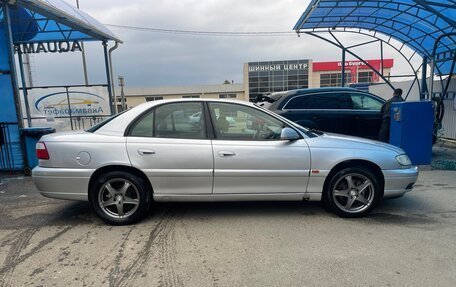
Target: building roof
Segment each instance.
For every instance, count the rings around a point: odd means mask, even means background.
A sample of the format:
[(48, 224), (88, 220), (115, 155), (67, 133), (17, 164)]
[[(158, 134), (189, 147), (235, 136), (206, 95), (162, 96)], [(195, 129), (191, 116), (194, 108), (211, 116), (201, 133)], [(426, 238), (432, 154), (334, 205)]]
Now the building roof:
[(183, 86), (171, 86), (157, 87), (135, 88), (125, 88), (124, 90), (126, 96), (151, 96), (172, 95), (199, 94), (222, 93), (237, 93), (244, 92), (244, 84), (218, 84), (216, 85), (205, 85)]
[(444, 60), (439, 63), (440, 73), (445, 74), (450, 68), (449, 62), (456, 50), (456, 0), (436, 0), (432, 1), (420, 0), (391, 0), (369, 1), (325, 0), (312, 0), (296, 24), (293, 29), (297, 31), (317, 31), (322, 29), (355, 28), (370, 32), (378, 32), (395, 39), (412, 49), (422, 56), (432, 57), (435, 42), (439, 39), (440, 43), (437, 47), (436, 54), (447, 55), (448, 61)]
[[(102, 24), (86, 13), (62, 0), (18, 0), (15, 4), (10, 6), (11, 23), (13, 35), (13, 40), (15, 44), (20, 43), (46, 42), (53, 41), (73, 41), (77, 40), (84, 41), (96, 40), (103, 41), (107, 41), (112, 40), (122, 42), (119, 38), (114, 35), (111, 31)], [(0, 11), (0, 18), (3, 18), (3, 11)]]

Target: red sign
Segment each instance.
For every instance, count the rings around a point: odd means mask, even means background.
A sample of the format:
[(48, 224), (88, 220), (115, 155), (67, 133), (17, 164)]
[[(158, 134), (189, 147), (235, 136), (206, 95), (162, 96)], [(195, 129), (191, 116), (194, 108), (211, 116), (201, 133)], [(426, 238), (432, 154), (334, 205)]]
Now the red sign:
[[(342, 67), (342, 64), (341, 60), (336, 62), (313, 62), (313, 71), (340, 71)], [(361, 69), (370, 69), (370, 67), (358, 60), (354, 60), (352, 61), (346, 61), (345, 64), (346, 69), (356, 68)], [(376, 59), (374, 60), (366, 60), (367, 63), (376, 69), (380, 69), (381, 59)], [(394, 59), (383, 59), (383, 68), (392, 68), (394, 63)]]
[[(351, 61), (345, 61), (345, 70), (351, 74), (351, 83), (357, 83), (358, 70), (362, 69), (365, 70), (371, 70), (371, 68), (363, 62), (358, 60)], [(342, 67), (342, 62), (341, 61), (337, 62), (313, 62), (313, 71), (319, 72), (320, 71), (341, 71)], [(366, 62), (376, 70), (379, 71), (381, 67), (381, 59), (376, 59), (374, 60), (366, 60)], [(383, 68), (393, 68), (393, 59), (383, 59)], [(379, 77), (377, 73), (372, 73), (372, 82), (379, 82)]]

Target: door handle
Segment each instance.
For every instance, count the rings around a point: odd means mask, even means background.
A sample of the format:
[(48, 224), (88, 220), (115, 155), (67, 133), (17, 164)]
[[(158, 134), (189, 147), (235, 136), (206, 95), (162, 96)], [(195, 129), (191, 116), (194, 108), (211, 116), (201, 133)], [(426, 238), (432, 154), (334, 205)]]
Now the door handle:
[(226, 151), (220, 151), (218, 152), (219, 156), (224, 157), (236, 156), (235, 155), (235, 153), (234, 152)]
[(146, 149), (139, 149), (138, 152), (138, 154), (143, 155), (151, 155), (155, 154), (155, 151)]

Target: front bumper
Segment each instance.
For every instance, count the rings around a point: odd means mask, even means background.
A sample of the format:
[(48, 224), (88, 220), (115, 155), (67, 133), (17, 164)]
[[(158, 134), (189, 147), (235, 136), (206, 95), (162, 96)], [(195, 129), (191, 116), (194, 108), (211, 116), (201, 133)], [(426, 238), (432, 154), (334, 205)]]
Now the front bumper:
[(47, 168), (42, 167), (35, 167), (32, 172), (32, 175), (34, 183), (37, 188), (42, 195), (47, 197), (59, 199), (75, 200), (88, 201), (88, 190), (90, 178), (94, 171), (95, 170), (89, 169)]
[(412, 167), (404, 169), (387, 170), (383, 170), (385, 182), (384, 194), (384, 198), (393, 198), (403, 196), (407, 192), (411, 191), (415, 182), (416, 182), (418, 177), (419, 171), (417, 166), (412, 166)]

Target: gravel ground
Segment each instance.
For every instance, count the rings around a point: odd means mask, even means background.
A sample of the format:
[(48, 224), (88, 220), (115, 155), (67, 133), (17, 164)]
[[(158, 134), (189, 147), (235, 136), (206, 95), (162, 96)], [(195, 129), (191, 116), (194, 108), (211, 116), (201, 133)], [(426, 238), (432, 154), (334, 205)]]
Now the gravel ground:
[(298, 202), (226, 203), (200, 203), (158, 204), (146, 220), (133, 226), (115, 227), (106, 225), (97, 218), (86, 203), (46, 199), (37, 193), (29, 177), (3, 177), (0, 184), (0, 286), (456, 286), (456, 172), (431, 170), (422, 172), (414, 191), (399, 199), (385, 201), (370, 216), (360, 219), (343, 219), (326, 212), (319, 203)]

